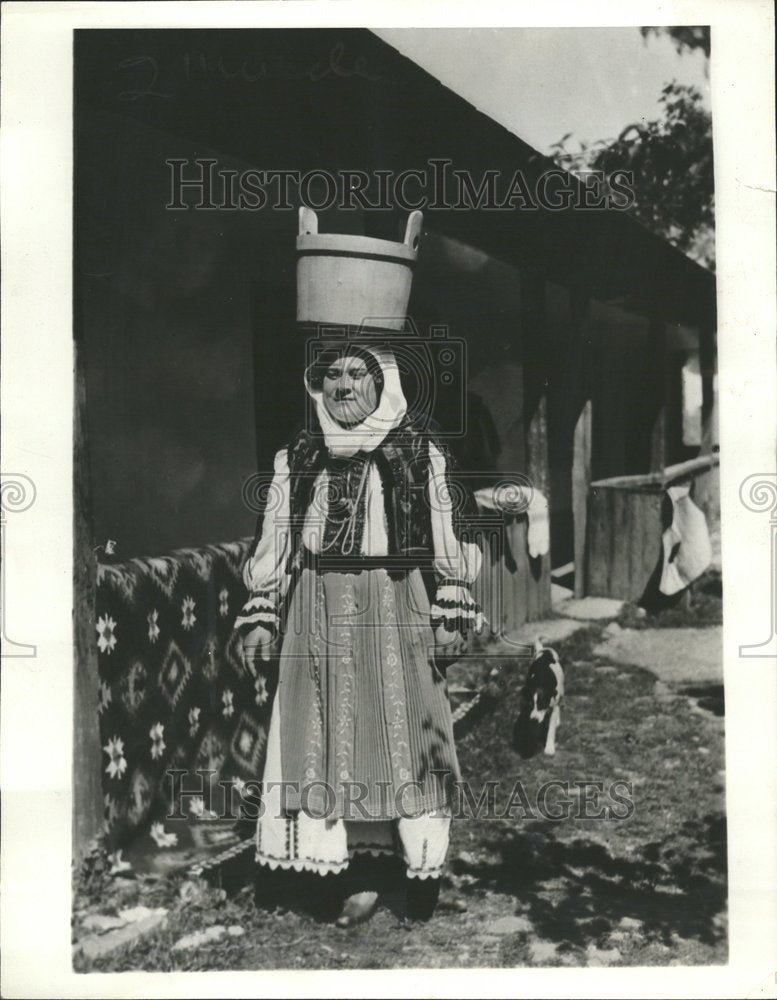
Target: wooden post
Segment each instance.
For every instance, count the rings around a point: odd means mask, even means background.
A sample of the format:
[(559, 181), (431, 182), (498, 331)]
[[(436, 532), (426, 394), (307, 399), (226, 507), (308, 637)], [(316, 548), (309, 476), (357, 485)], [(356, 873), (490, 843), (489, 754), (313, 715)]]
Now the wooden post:
[(587, 336), (590, 295), (587, 288), (576, 286), (570, 290), (570, 332), (568, 348), (569, 370), (573, 373), (568, 389), (571, 399), (584, 401), (573, 431), (573, 456), (571, 474), (572, 513), (573, 523), (574, 595), (579, 599), (585, 595), (586, 530), (588, 491), (592, 476), (592, 437), (593, 417), (591, 357), (590, 340)]
[(655, 375), (655, 391), (661, 394), (659, 405), (653, 424), (651, 440), (650, 472), (662, 470), (667, 463), (666, 459), (667, 455), (667, 387), (665, 373), (666, 343), (666, 328), (664, 324), (652, 323), (650, 329), (648, 347), (650, 353), (649, 368)]
[(667, 343), (664, 353), (664, 410), (665, 414), (664, 437), (665, 446), (664, 467), (675, 464), (689, 457), (683, 444), (682, 389), (682, 369), (686, 355), (684, 351), (676, 349), (671, 350)]
[(714, 331), (708, 328), (703, 328), (699, 335), (699, 359), (702, 382), (702, 411), (701, 454), (708, 454), (712, 452), (714, 436), (714, 414), (713, 410), (714, 396), (713, 382), (715, 374), (715, 336)]
[(86, 442), (86, 398), (81, 346), (76, 339), (74, 343), (75, 363), (74, 453), (74, 732), (73, 759), (73, 815), (72, 819), (73, 855), (76, 860), (83, 855), (90, 841), (101, 832), (103, 824), (103, 797), (101, 779), (101, 751), (98, 714), (98, 679), (96, 637), (96, 559), (92, 533), (88, 454)]
[[(534, 488), (542, 493), (551, 506), (548, 449), (547, 361), (544, 346), (545, 278), (543, 270), (534, 268), (522, 271), (521, 299), (524, 370), (524, 425), (526, 429), (526, 473)], [(551, 559), (549, 551), (544, 556), (528, 561), (527, 590), (527, 621), (540, 618), (551, 610)]]
[(574, 433), (572, 479), (572, 497), (574, 532), (574, 556), (575, 572), (574, 593), (576, 598), (582, 598), (585, 594), (586, 529), (588, 494), (591, 478), (592, 402), (590, 398), (585, 404), (578, 418)]
[[(527, 436), (527, 472), (533, 487), (541, 492), (550, 504), (550, 488), (548, 464), (547, 403), (547, 398), (543, 393), (529, 422)], [(529, 561), (529, 577), (527, 581), (528, 596), (527, 618), (531, 620), (540, 618), (550, 610), (551, 566), (550, 551), (544, 555)]]

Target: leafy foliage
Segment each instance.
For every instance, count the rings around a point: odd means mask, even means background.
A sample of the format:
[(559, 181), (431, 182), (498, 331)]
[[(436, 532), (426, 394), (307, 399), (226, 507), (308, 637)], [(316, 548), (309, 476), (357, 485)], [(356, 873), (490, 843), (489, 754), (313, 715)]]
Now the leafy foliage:
[[(714, 182), (711, 114), (704, 105), (701, 93), (697, 88), (673, 81), (664, 86), (660, 97), (661, 115), (653, 120), (629, 124), (616, 139), (600, 140), (590, 144), (580, 142), (577, 151), (569, 148), (570, 132), (552, 147), (554, 160), (563, 168), (575, 172), (602, 171), (605, 178), (617, 170), (632, 171), (634, 180), (635, 203), (631, 211), (646, 227), (665, 238), (704, 266), (714, 271)], [(665, 32), (675, 39), (678, 50), (699, 48), (709, 53), (709, 31), (705, 28), (642, 28), (642, 34)]]
[(682, 53), (687, 50), (692, 51), (701, 49), (709, 60), (710, 54), (710, 31), (709, 26), (648, 26), (639, 28), (643, 38), (647, 39), (651, 35), (661, 36), (665, 35), (672, 39), (678, 53)]

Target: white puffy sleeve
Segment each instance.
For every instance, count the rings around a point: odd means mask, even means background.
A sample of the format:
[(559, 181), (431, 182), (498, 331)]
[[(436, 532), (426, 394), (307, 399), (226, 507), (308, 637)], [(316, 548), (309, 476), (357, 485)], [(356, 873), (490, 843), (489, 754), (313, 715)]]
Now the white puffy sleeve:
[(482, 610), (471, 595), (470, 589), (480, 573), (482, 558), (481, 552), (476, 542), (458, 536), (454, 523), (455, 484), (451, 485), (447, 459), (436, 445), (430, 440), (429, 445), (430, 468), (429, 477), (429, 494), (434, 555), (434, 567), (438, 585), (431, 611), (433, 625), (444, 624), (447, 630), (466, 632), (469, 627), (481, 632), (485, 622)]
[(286, 449), (282, 449), (275, 456), (273, 477), (268, 493), (260, 538), (246, 561), (243, 571), (243, 580), (249, 592), (249, 598), (235, 621), (235, 628), (246, 633), (256, 627), (264, 627), (273, 637), (278, 631), (280, 604), (288, 588), (290, 579), (286, 569), (290, 540), (290, 524), (289, 468)]

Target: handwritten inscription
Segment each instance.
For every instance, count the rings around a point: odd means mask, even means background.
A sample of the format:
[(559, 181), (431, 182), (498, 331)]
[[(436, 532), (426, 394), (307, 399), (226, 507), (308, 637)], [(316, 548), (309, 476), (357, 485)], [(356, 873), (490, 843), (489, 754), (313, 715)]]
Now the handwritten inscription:
[(325, 55), (311, 63), (296, 63), (281, 55), (263, 56), (234, 61), (202, 52), (186, 52), (164, 67), (157, 58), (151, 55), (138, 55), (121, 60), (118, 67), (129, 74), (126, 85), (116, 95), (119, 101), (129, 102), (145, 99), (172, 99), (188, 83), (221, 80), (250, 85), (266, 80), (308, 81), (315, 83), (328, 78), (360, 78), (372, 81), (380, 80), (380, 75), (371, 70), (364, 55), (351, 56), (347, 54), (345, 44), (341, 40), (332, 46)]

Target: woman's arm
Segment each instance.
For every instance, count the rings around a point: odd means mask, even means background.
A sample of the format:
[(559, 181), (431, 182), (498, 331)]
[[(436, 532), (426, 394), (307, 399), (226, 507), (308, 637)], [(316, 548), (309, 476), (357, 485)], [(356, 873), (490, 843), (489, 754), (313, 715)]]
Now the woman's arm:
[(469, 628), (478, 632), (482, 630), (484, 623), (483, 613), (469, 590), (480, 572), (482, 556), (478, 545), (467, 537), (466, 524), (463, 529), (453, 508), (462, 506), (466, 512), (467, 504), (458, 504), (458, 484), (453, 484), (450, 477), (451, 461), (434, 442), (429, 441), (430, 468), (429, 481), (429, 495), (434, 553), (434, 567), (438, 585), (431, 611), (433, 626), (443, 626), (446, 631), (466, 634)]
[(244, 582), (249, 592), (249, 598), (235, 621), (235, 628), (246, 637), (249, 633), (257, 640), (259, 631), (264, 631), (269, 638), (275, 638), (278, 633), (280, 604), (289, 585), (289, 576), (286, 569), (290, 533), (289, 520), (289, 472), (287, 454), (285, 448), (275, 455), (273, 480), (270, 486), (263, 521), (261, 535), (244, 566), (243, 573)]

